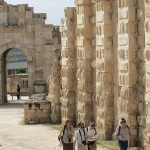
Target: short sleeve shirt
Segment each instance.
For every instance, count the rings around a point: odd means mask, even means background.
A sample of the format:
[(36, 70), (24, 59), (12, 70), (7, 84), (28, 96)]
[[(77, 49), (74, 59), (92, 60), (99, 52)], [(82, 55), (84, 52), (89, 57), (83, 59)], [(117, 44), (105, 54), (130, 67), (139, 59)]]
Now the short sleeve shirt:
[(86, 135), (90, 138), (87, 138), (87, 141), (95, 141), (96, 139), (91, 138), (94, 137), (96, 133), (96, 130), (95, 129), (91, 129), (89, 126), (86, 131)]
[[(119, 136), (120, 135), (122, 140), (129, 140), (130, 132), (129, 128), (126, 126), (125, 127), (121, 127), (120, 132)], [(118, 135), (119, 130), (119, 125), (116, 129), (115, 134), (116, 135)]]

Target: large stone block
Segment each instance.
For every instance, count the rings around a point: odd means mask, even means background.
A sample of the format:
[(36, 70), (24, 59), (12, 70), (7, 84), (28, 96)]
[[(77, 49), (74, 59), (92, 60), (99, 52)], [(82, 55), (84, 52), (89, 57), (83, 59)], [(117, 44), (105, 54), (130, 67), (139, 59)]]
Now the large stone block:
[(74, 80), (66, 78), (62, 78), (62, 87), (64, 88), (71, 89), (75, 89), (76, 87), (76, 82)]
[(92, 2), (89, 0), (75, 0), (75, 4), (77, 5), (84, 4), (90, 4)]
[(74, 79), (76, 78), (75, 73), (76, 75), (76, 70), (72, 68), (70, 68), (64, 67), (66, 68), (62, 68), (61, 75), (62, 73), (62, 76), (67, 78)]
[(86, 71), (92, 71), (91, 61), (87, 60), (77, 60), (77, 68), (79, 68)]
[(76, 77), (77, 75), (77, 79), (82, 80), (89, 81), (89, 82), (93, 80), (92, 76), (92, 72), (88, 71), (83, 71), (85, 70), (78, 69), (77, 72)]
[(77, 88), (81, 91), (88, 92), (89, 93), (93, 93), (93, 83), (91, 82), (81, 81), (77, 83)]
[(67, 58), (69, 59), (65, 58), (63, 59), (62, 60), (62, 66), (64, 67), (75, 68), (76, 64), (75, 63), (75, 59), (73, 58)]
[(146, 116), (138, 116), (137, 120), (138, 118), (138, 122), (139, 126), (144, 127), (142, 128), (146, 127)]

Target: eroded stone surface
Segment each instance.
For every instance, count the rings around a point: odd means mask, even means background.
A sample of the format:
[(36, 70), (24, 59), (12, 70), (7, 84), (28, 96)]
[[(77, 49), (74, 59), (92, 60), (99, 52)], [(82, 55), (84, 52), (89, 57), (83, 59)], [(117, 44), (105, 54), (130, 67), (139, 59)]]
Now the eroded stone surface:
[[(46, 82), (48, 77), (51, 73), (51, 68), (53, 60), (52, 54), (55, 49), (60, 49), (60, 34), (59, 27), (45, 24), (46, 14), (44, 13), (35, 13), (32, 7), (30, 7), (26, 4), (16, 5), (7, 4), (2, 0), (0, 2), (0, 55), (1, 59), (0, 64), (1, 68), (0, 73), (0, 104), (6, 103), (7, 97), (5, 88), (6, 77), (3, 73), (6, 68), (5, 62), (5, 58), (8, 51), (13, 48), (17, 48), (23, 51), (27, 58), (28, 69), (29, 91), (30, 97), (34, 93), (40, 93), (47, 92), (46, 86)], [(45, 83), (45, 85), (37, 84), (32, 84), (37, 81), (41, 81)]]
[(51, 119), (50, 121), (50, 115), (51, 107), (50, 102), (46, 101), (46, 95), (44, 94), (35, 94), (33, 95), (29, 98), (27, 102), (24, 103), (24, 120), (25, 124), (31, 124), (46, 123), (50, 123)]
[[(65, 8), (65, 16), (61, 23), (62, 43), (62, 49), (61, 53), (62, 59), (61, 63), (62, 67), (61, 85), (62, 85), (60, 98), (62, 114), (61, 118), (62, 122), (66, 119), (70, 119), (76, 122), (83, 121), (86, 125), (91, 121), (95, 121), (97, 125), (98, 131), (106, 139), (110, 139), (114, 129), (118, 124), (118, 120), (121, 116), (126, 118), (130, 127), (132, 138), (130, 142), (131, 149), (138, 149), (137, 146), (147, 149), (150, 145), (149, 131), (150, 125), (150, 117), (149, 113), (150, 105), (150, 86), (149, 82), (150, 74), (150, 51), (149, 53), (150, 45), (149, 30), (150, 4), (149, 0), (131, 0), (133, 1), (125, 0), (75, 0), (76, 8)], [(76, 116), (75, 120), (72, 118), (74, 113)], [(73, 110), (69, 114), (68, 110)]]

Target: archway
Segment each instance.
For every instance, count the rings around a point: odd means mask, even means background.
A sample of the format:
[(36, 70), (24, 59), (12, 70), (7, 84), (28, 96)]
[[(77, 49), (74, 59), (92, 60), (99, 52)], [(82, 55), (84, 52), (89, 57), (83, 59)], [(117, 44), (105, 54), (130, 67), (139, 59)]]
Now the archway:
[(33, 60), (32, 57), (30, 50), (26, 48), (25, 47), (23, 44), (18, 44), (15, 42), (11, 43), (8, 43), (0, 47), (0, 59), (1, 57), (0, 64), (0, 92), (1, 90), (0, 95), (0, 104), (2, 104), (6, 102), (7, 102), (7, 90), (6, 73), (6, 56), (11, 49), (21, 49), (23, 51), (27, 58), (28, 74), (28, 82), (29, 96), (33, 94), (34, 90), (33, 92), (33, 82), (32, 82), (34, 74)]

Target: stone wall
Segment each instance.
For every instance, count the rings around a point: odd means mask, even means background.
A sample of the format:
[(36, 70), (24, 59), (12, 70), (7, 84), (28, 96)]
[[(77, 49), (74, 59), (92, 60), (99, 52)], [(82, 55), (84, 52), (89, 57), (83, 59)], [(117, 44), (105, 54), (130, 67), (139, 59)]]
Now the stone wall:
[[(110, 139), (112, 134), (118, 124), (118, 120), (121, 116), (126, 118), (131, 131), (130, 147), (140, 147), (148, 150), (150, 146), (150, 92), (150, 82), (149, 84), (150, 74), (149, 70), (150, 62), (150, 37), (149, 30), (150, 4), (150, 0), (131, 0), (133, 1), (125, 0), (75, 0), (76, 7), (77, 12), (72, 15), (72, 11), (76, 8), (68, 8), (65, 12), (65, 21), (63, 20), (62, 27), (62, 78), (61, 101), (62, 115), (61, 113), (62, 123), (66, 119), (70, 119), (77, 123), (82, 120), (87, 126), (90, 121), (96, 121), (98, 132), (103, 135), (104, 139)], [(73, 48), (76, 51), (64, 51), (64, 48), (69, 48), (69, 42), (66, 42), (72, 33), (74, 33)], [(76, 25), (72, 30), (70, 24), (64, 25), (64, 22), (71, 17)], [(70, 117), (66, 112), (73, 109), (68, 103), (69, 99), (71, 104), (75, 105)], [(72, 98), (66, 97), (66, 91), (69, 91), (73, 90)], [(74, 72), (71, 76), (64, 74), (64, 69), (71, 73)], [(68, 86), (75, 85), (75, 87), (71, 88)], [(70, 80), (75, 81), (70, 84)], [(71, 34), (65, 34), (69, 32)], [(74, 119), (74, 115), (77, 117)]]
[[(46, 84), (46, 81), (48, 77), (51, 72), (52, 63), (53, 61), (53, 57), (51, 57), (54, 50), (59, 49), (60, 49), (60, 34), (59, 27), (56, 27), (52, 25), (47, 25), (45, 24), (46, 14), (44, 13), (34, 13), (34, 9), (26, 4), (16, 5), (6, 4), (5, 2), (1, 2), (0, 5), (0, 55), (1, 59), (0, 64), (1, 68), (0, 72), (4, 72), (0, 74), (0, 104), (4, 103), (7, 99), (6, 93), (6, 77), (5, 73), (6, 67), (6, 58), (5, 58), (8, 52), (13, 48), (17, 48), (21, 50), (25, 53), (27, 57), (29, 85), (29, 95), (32, 95), (35, 91), (33, 84), (34, 82), (37, 83), (37, 81), (41, 81)], [(45, 89), (44, 93), (45, 91), (46, 93), (46, 87)], [(42, 92), (44, 91), (39, 91)]]
[(46, 95), (44, 94), (33, 94), (28, 100), (28, 101), (24, 103), (24, 120), (25, 124), (32, 124), (45, 123), (49, 123), (51, 122), (50, 115), (51, 111), (51, 107), (50, 102), (46, 101)]

